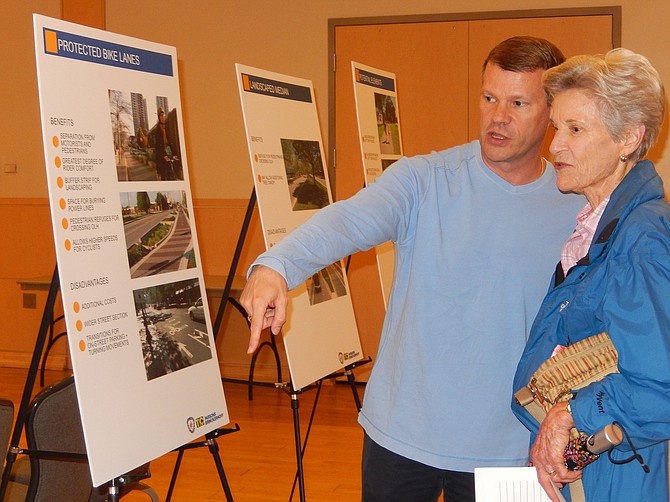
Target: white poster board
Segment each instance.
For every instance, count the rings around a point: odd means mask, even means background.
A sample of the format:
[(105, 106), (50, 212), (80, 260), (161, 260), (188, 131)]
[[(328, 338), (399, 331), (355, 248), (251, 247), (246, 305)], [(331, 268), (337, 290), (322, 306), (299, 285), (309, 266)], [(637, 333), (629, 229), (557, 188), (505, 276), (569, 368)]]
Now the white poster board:
[[(309, 81), (237, 64), (236, 68), (252, 169), (266, 248), (271, 247), (318, 210), (332, 203), (331, 195), (312, 85)], [(288, 321), (282, 330), (293, 388), (298, 390), (362, 358), (362, 352), (355, 321), (347, 278), (342, 265), (339, 261), (315, 274), (303, 285), (290, 292)]]
[[(383, 171), (403, 155), (396, 81), (394, 74), (352, 61), (352, 72), (361, 151), (366, 186), (374, 182)], [(395, 261), (393, 244), (388, 242), (375, 247), (385, 307), (387, 307), (393, 278), (393, 272)]]
[[(176, 49), (34, 14), (34, 32), (46, 172), (60, 282), (69, 345), (93, 484), (97, 486), (229, 422), (211, 327), (195, 228), (183, 131)], [(159, 125), (159, 111), (164, 111), (165, 126)]]

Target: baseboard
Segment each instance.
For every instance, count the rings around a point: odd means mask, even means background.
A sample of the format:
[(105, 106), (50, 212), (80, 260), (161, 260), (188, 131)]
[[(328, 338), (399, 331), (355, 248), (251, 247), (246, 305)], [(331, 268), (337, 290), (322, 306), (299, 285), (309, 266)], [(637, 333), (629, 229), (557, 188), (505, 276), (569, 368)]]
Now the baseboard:
[[(7, 351), (0, 350), (0, 367), (27, 369), (31, 365), (32, 354)], [(230, 363), (224, 364), (220, 362), (219, 367), (222, 376), (227, 378), (245, 380), (249, 379), (249, 364), (242, 364)], [(263, 364), (257, 363), (254, 369), (254, 380), (258, 381), (275, 383), (277, 376), (276, 366), (269, 364)], [(46, 370), (61, 371), (72, 369), (67, 355), (50, 354), (46, 363)], [(288, 368), (282, 367), (282, 380), (287, 381), (289, 378)]]
[[(32, 354), (4, 351), (0, 351), (0, 367), (16, 368), (25, 369), (29, 368), (32, 360)], [(66, 355), (53, 354), (49, 356), (45, 366), (47, 370), (60, 371), (71, 369), (69, 361)]]

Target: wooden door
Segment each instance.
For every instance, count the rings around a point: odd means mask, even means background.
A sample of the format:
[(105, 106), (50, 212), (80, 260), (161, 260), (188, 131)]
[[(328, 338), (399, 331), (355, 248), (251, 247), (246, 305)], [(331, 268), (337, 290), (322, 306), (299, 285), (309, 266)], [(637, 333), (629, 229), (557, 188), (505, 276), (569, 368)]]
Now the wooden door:
[[(351, 60), (396, 74), (404, 154), (408, 156), (442, 150), (477, 138), (479, 126), (478, 103), (480, 92), (482, 64), (491, 48), (504, 39), (517, 35), (538, 36), (552, 41), (568, 56), (580, 53), (604, 52), (617, 45), (620, 37), (620, 10), (604, 13), (598, 12), (587, 14), (570, 9), (570, 15), (530, 17), (528, 11), (518, 18), (507, 12), (504, 19), (485, 13), (458, 16), (453, 20), (415, 20), (406, 18), (402, 21), (373, 23), (342, 20), (342, 24), (331, 20), (331, 45), (335, 53), (335, 72), (331, 83), (330, 102), (330, 173), (336, 200), (346, 199), (365, 186), (360, 148), (351, 70)], [(375, 357), (385, 311), (374, 249), (351, 257), (349, 279), (354, 307), (363, 349), (366, 356)], [(368, 370), (359, 369), (356, 374), (358, 379), (366, 379)]]
[(471, 41), (469, 49), (469, 130), (468, 139), (472, 140), (478, 137), (479, 119), (478, 103), (480, 89), (482, 64), (491, 48), (500, 42), (512, 36), (526, 35), (544, 38), (555, 44), (566, 57), (581, 54), (606, 52), (614, 47), (612, 24), (612, 16), (600, 15), (578, 16), (535, 18), (502, 19), (471, 21), (469, 25), (469, 37)]
[[(413, 155), (462, 143), (467, 140), (468, 93), (467, 80), (461, 77), (467, 74), (467, 23), (460, 22), (449, 23), (393, 24), (339, 27), (337, 31), (336, 60), (336, 164), (335, 193), (338, 200), (348, 198), (364, 186), (364, 174), (361, 156), (351, 70), (351, 60), (395, 73), (397, 79), (403, 148), (406, 155)], [(364, 354), (374, 358), (385, 311), (374, 249), (352, 257), (349, 270), (350, 289)], [(362, 369), (357, 371), (357, 376), (367, 372)]]

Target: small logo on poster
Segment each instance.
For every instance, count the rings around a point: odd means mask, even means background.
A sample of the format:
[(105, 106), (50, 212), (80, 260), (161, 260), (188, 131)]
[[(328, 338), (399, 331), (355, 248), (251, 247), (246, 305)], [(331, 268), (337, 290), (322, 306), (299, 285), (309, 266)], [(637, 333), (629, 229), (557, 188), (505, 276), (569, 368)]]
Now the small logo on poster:
[(187, 422), (187, 427), (190, 433), (194, 433), (195, 432), (196, 426), (195, 419), (192, 417), (188, 417)]
[(190, 417), (187, 420), (187, 425), (189, 432), (193, 433), (196, 429), (204, 426), (208, 424), (219, 420), (223, 417), (223, 413), (213, 412), (205, 416), (200, 416), (196, 418)]
[(353, 359), (359, 356), (361, 354), (357, 351), (355, 350), (346, 353), (340, 352), (338, 355), (339, 360), (341, 364), (345, 364), (346, 361)]

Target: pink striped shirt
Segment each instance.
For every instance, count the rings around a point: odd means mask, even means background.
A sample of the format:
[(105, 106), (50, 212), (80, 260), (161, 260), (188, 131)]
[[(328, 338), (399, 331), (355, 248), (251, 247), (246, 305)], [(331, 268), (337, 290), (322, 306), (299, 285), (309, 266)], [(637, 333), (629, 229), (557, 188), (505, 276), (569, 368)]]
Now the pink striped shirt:
[(579, 212), (576, 218), (577, 222), (577, 226), (571, 236), (565, 243), (561, 253), (561, 263), (565, 275), (567, 275), (568, 270), (574, 266), (580, 259), (586, 255), (590, 246), (599, 222), (606, 207), (609, 201), (609, 196), (594, 209), (592, 209), (589, 203)]

